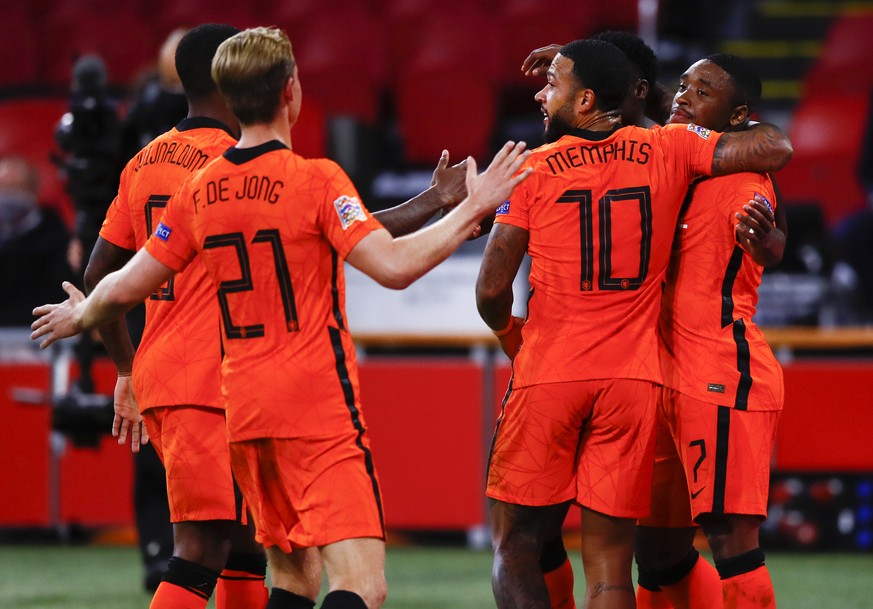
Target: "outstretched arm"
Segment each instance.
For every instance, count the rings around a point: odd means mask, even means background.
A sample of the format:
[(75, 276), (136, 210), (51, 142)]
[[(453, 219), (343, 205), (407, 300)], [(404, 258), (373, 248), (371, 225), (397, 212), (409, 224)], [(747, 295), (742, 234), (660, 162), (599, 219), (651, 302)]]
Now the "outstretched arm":
[(421, 228), (439, 210), (449, 208), (459, 203), (466, 195), (466, 160), (449, 167), (449, 153), (444, 149), (434, 172), (430, 188), (406, 202), (389, 209), (372, 213), (393, 237), (403, 236)]
[(174, 270), (155, 259), (145, 249), (141, 249), (122, 269), (105, 276), (88, 298), (68, 281), (61, 285), (70, 297), (63, 303), (43, 305), (34, 309), (33, 314), (39, 318), (31, 326), (33, 340), (41, 339), (40, 348), (46, 348), (57, 340), (75, 335), (121, 316), (134, 306), (148, 297), (151, 293), (175, 274)]
[(521, 228), (507, 224), (496, 224), (492, 230), (484, 253), (476, 286), (476, 297), (479, 314), (499, 339), (501, 347), (508, 357), (513, 359), (521, 344), (521, 328), (523, 320), (511, 315), (513, 300), (512, 285), (527, 249), (529, 233)]
[(467, 197), (441, 220), (410, 235), (395, 239), (385, 230), (374, 231), (360, 241), (348, 255), (347, 261), (385, 287), (403, 289), (449, 256), (471, 233), (485, 215), (495, 209), (507, 199), (515, 187), (530, 174), (530, 168), (520, 172), (521, 166), (528, 155), (523, 142), (515, 143), (509, 142), (503, 146), (485, 172), (477, 176), (475, 161), (469, 157), (467, 168)]
[(789, 140), (777, 126), (766, 123), (758, 123), (745, 130), (723, 133), (716, 144), (711, 173), (715, 176), (747, 171), (761, 173), (765, 173), (781, 169), (789, 162), (793, 155), (793, 148)]

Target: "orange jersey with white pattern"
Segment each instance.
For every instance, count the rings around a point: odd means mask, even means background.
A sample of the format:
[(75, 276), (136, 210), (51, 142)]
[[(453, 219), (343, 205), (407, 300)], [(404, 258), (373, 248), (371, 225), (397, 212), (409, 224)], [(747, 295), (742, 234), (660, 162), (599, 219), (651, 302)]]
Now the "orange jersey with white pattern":
[[(141, 411), (156, 406), (193, 405), (222, 407), (219, 389), (221, 354), (218, 306), (203, 264), (196, 262), (156, 291), (146, 302), (146, 325), (135, 357), (132, 380)], [(170, 197), (192, 173), (199, 170), (233, 145), (237, 140), (221, 122), (203, 117), (184, 119), (179, 125), (152, 141), (129, 162), (122, 173), (118, 194), (108, 209), (100, 234), (103, 239), (124, 249), (137, 250), (142, 247), (158, 223)]]
[(783, 402), (783, 377), (781, 368), (760, 330), (753, 321), (763, 269), (737, 243), (735, 229), (738, 222), (734, 215), (757, 194), (761, 194), (773, 207), (777, 203), (770, 177), (754, 173), (742, 173), (702, 180), (693, 187), (689, 206), (680, 219), (668, 272), (659, 327), (662, 338), (662, 364), (665, 385), (698, 400), (745, 410), (780, 410)]
[(358, 406), (358, 378), (354, 346), (346, 325), (343, 260), (359, 241), (382, 225), (365, 209), (351, 181), (336, 163), (326, 159), (304, 159), (276, 140), (251, 148), (233, 148), (190, 179), (170, 201), (162, 222), (145, 246), (156, 259), (176, 270), (183, 269), (199, 254), (218, 293), (225, 352), (222, 368), (222, 391), (227, 403), (229, 440), (238, 441), (270, 437), (286, 438), (329, 435), (348, 428), (350, 421), (363, 425)]
[(690, 124), (651, 128), (623, 127), (610, 132), (576, 131), (534, 151), (526, 163), (535, 170), (498, 211), (495, 222), (512, 224), (529, 231), (528, 252), (531, 258), (530, 285), (527, 320), (522, 329), (523, 343), (513, 365), (513, 385), (520, 386), (553, 382), (614, 378), (630, 378), (659, 382), (657, 323), (663, 281), (675, 227), (685, 192), (693, 179), (711, 173), (714, 149), (720, 134)]

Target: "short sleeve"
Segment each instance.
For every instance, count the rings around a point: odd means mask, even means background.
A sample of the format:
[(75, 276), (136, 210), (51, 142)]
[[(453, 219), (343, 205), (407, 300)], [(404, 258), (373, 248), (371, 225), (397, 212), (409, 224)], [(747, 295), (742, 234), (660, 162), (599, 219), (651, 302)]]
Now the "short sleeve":
[(341, 168), (330, 160), (319, 161), (319, 169), (325, 172), (325, 193), (319, 212), (319, 223), (323, 233), (343, 259), (361, 240), (375, 230), (382, 228), (381, 224), (366, 208), (352, 182)]
[(495, 223), (506, 224), (510, 224), (529, 231), (530, 229), (529, 214), (531, 205), (533, 191), (531, 185), (535, 182), (538, 176), (534, 173), (516, 187), (508, 200), (503, 203), (497, 208), (495, 216)]
[(126, 169), (120, 181), (119, 191), (108, 209), (99, 233), (100, 238), (118, 247), (132, 251), (136, 251), (136, 240), (132, 217), (127, 197), (129, 189), (127, 185), (127, 176), (130, 169)]
[(662, 128), (662, 133), (670, 138), (671, 146), (677, 151), (675, 158), (679, 165), (679, 169), (686, 172), (689, 182), (695, 178), (703, 176), (711, 176), (715, 147), (722, 134), (692, 123), (688, 124), (668, 125)]
[(197, 253), (195, 240), (193, 236), (193, 219), (191, 210), (195, 207), (190, 202), (192, 195), (187, 182), (176, 194), (171, 197), (164, 212), (153, 233), (145, 243), (146, 250), (160, 262), (178, 272), (182, 271), (195, 257)]

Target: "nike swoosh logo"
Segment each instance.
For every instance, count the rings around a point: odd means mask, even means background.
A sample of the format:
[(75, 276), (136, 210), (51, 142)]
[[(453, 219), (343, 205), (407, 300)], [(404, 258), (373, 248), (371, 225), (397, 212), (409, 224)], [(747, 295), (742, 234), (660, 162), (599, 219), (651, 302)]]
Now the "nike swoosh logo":
[(692, 492), (690, 496), (692, 500), (697, 498), (696, 497), (705, 489), (705, 486), (694, 492)]

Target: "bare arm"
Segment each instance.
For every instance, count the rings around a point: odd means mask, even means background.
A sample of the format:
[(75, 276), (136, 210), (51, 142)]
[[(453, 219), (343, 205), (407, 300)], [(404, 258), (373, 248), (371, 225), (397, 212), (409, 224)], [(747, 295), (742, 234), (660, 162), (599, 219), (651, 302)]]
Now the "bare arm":
[(530, 169), (518, 173), (527, 156), (524, 143), (507, 142), (497, 154), (487, 170), (480, 175), (476, 175), (476, 163), (472, 158), (468, 159), (467, 172), (467, 197), (441, 220), (411, 235), (394, 239), (387, 230), (374, 231), (358, 243), (347, 257), (348, 263), (371, 277), (383, 286), (395, 289), (403, 289), (449, 256), (471, 233), (485, 215), (492, 211), (507, 199), (515, 187), (530, 174)]
[[(111, 432), (118, 440), (118, 445), (125, 445), (130, 434), (132, 452), (138, 453), (141, 445), (148, 443), (148, 433), (143, 421), (132, 387), (131, 376), (135, 352), (124, 317), (122, 316), (97, 327), (103, 342), (116, 367), (118, 377), (113, 394), (114, 417)], [(99, 236), (90, 257), (84, 276), (86, 292), (90, 294), (101, 280), (109, 274), (122, 268), (133, 256), (135, 252), (114, 245)]]
[(755, 262), (760, 265), (766, 267), (774, 266), (780, 263), (784, 254), (786, 239), (785, 233), (774, 225), (774, 215), (763, 201), (757, 196), (744, 207), (745, 215), (738, 212), (735, 215), (738, 221), (736, 229), (737, 240), (743, 249), (747, 251)]
[(746, 171), (761, 173), (775, 171), (784, 167), (793, 156), (793, 148), (789, 140), (778, 127), (765, 123), (759, 123), (745, 130), (726, 133), (722, 134), (716, 145), (712, 166), (712, 175), (716, 176)]
[(433, 174), (431, 187), (408, 201), (392, 208), (380, 211), (373, 214), (394, 238), (408, 234), (420, 228), (438, 211), (458, 204), (466, 195), (466, 160), (453, 166), (448, 166), (449, 152), (444, 150)]
[(174, 275), (175, 271), (156, 260), (145, 249), (141, 249), (122, 269), (107, 275), (87, 298), (69, 282), (64, 282), (63, 288), (71, 298), (62, 303), (45, 305), (35, 308), (33, 312), (38, 318), (31, 326), (33, 340), (42, 338), (40, 348), (46, 348), (59, 339), (76, 335), (87, 329), (96, 327), (122, 315), (138, 303), (143, 301), (156, 289)]
[[(86, 293), (90, 294), (101, 280), (109, 274), (122, 268), (132, 257), (134, 252), (114, 245), (98, 236), (90, 257), (84, 276)], [(131, 372), (135, 351), (123, 316), (98, 327), (103, 343), (115, 365), (119, 375), (129, 375)]]
[(496, 224), (492, 230), (484, 253), (476, 286), (476, 297), (479, 314), (485, 322), (499, 338), (503, 350), (512, 360), (521, 344), (521, 320), (512, 316), (513, 293), (512, 285), (520, 266), (528, 245), (529, 233), (521, 228), (506, 224)]

